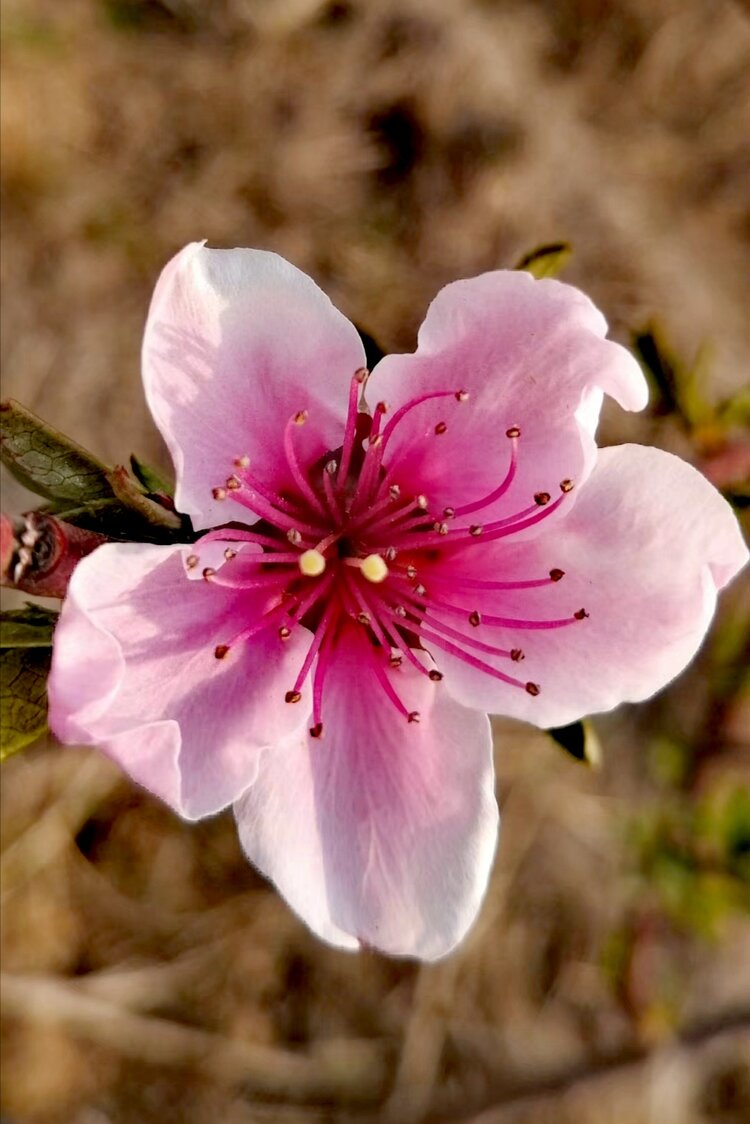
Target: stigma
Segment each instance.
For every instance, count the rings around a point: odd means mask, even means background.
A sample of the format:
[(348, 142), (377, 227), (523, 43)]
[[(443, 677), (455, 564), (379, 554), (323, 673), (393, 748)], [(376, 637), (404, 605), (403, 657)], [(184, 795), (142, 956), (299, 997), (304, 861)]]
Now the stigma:
[(303, 576), (310, 577), (318, 577), (326, 570), (326, 557), (318, 550), (313, 548), (306, 550), (299, 556), (298, 563), (299, 569)]

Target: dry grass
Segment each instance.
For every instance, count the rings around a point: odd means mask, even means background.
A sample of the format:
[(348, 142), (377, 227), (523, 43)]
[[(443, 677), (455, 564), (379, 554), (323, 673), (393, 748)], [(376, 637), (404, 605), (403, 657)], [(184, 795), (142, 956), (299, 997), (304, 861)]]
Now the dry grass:
[[(750, 243), (750, 23), (745, 6), (726, 0), (221, 0), (4, 0), (2, 45), (4, 388), (114, 462), (132, 451), (165, 462), (142, 399), (137, 370), (142, 323), (154, 277), (171, 252), (190, 239), (273, 248), (316, 276), (343, 310), (389, 348), (410, 348), (426, 303), (445, 280), (511, 263), (535, 242), (567, 237), (577, 249), (567, 276), (597, 298), (620, 337), (656, 313), (685, 355), (711, 340), (715, 395), (743, 384), (750, 360), (747, 278)], [(750, 932), (741, 918), (727, 919), (711, 944), (669, 924), (633, 872), (635, 858), (623, 825), (634, 811), (661, 799), (647, 765), (653, 744), (675, 726), (695, 732), (709, 711), (714, 680), (706, 657), (656, 704), (603, 719), (604, 773), (592, 776), (560, 756), (540, 734), (504, 722), (496, 728), (504, 841), (480, 922), (458, 955), (434, 967), (338, 953), (315, 942), (242, 859), (229, 815), (188, 827), (136, 790), (99, 756), (45, 745), (5, 765), (3, 792), (4, 1111), (10, 1124), (158, 1124), (471, 1121), (475, 1124), (642, 1124), (739, 1124), (749, 1110)], [(702, 787), (747, 779), (747, 724), (736, 706), (709, 737)], [(687, 446), (670, 425), (611, 415), (606, 436)], [(615, 986), (602, 966), (612, 939), (638, 923), (637, 957)], [(724, 607), (729, 620), (748, 610), (740, 589)]]

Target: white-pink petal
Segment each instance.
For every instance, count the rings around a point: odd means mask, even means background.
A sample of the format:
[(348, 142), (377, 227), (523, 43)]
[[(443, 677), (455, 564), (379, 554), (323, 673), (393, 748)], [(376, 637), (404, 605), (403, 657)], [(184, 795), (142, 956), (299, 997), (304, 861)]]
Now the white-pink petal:
[[(604, 338), (608, 327), (602, 315), (585, 295), (572, 286), (549, 280), (537, 281), (524, 271), (497, 271), (447, 285), (431, 303), (413, 355), (389, 355), (376, 366), (368, 385), (368, 401), (387, 400), (393, 411), (417, 396), (443, 390), (466, 390), (470, 398), (462, 405), (448, 397), (416, 407), (394, 431), (383, 462), (393, 466), (394, 479), (426, 492), (435, 510), (471, 503), (492, 492), (503, 478), (511, 456), (506, 430), (516, 426), (521, 429), (516, 477), (503, 499), (467, 521), (482, 522), (525, 509), (540, 490), (555, 494), (561, 481), (571, 478), (579, 487), (593, 466), (595, 451), (593, 438), (604, 392), (614, 397), (625, 409), (641, 410), (647, 402), (647, 385), (637, 362), (624, 348)], [(437, 437), (434, 427), (443, 421), (448, 429)]]
[(231, 475), (233, 457), (250, 455), (252, 468), (275, 490), (293, 487), (281, 440), (287, 419), (299, 411), (308, 410), (310, 423), (294, 434), (299, 455), (306, 466), (341, 443), (349, 383), (354, 372), (365, 364), (364, 350), (358, 333), (309, 277), (274, 253), (251, 249), (214, 250), (194, 242), (183, 249), (164, 269), (153, 296), (143, 341), (143, 376), (148, 404), (171, 452), (177, 473), (176, 504), (200, 530), (236, 519), (253, 522), (254, 517), (231, 497), (217, 502), (211, 492)]
[(309, 633), (300, 626), (285, 643), (279, 639), (275, 628), (233, 648), (223, 660), (216, 659), (215, 649), (261, 616), (269, 593), (229, 591), (209, 582), (190, 582), (184, 572), (184, 556), (191, 548), (128, 543), (104, 545), (77, 565), (56, 630), (49, 688), (51, 730), (65, 743), (99, 745), (137, 781), (189, 819), (214, 813), (237, 798), (256, 776), (260, 749), (278, 743), (295, 730), (304, 716), (283, 701), (309, 643)]
[[(536, 590), (481, 594), (483, 620), (490, 615), (538, 620), (568, 618), (582, 608), (590, 615), (561, 629), (533, 631), (458, 624), (470, 637), (525, 651), (523, 663), (502, 663), (502, 669), (541, 686), (538, 697), (505, 685), (451, 657), (439, 658), (447, 687), (460, 702), (526, 720), (543, 727), (563, 725), (589, 714), (648, 698), (678, 675), (697, 652), (712, 618), (718, 592), (745, 564), (749, 555), (731, 507), (704, 477), (683, 460), (655, 448), (627, 445), (601, 450), (593, 473), (579, 495), (578, 502), (561, 523), (528, 542), (515, 544), (510, 539), (465, 553), (461, 573), (494, 581), (545, 577), (553, 567), (565, 571), (562, 580)], [(450, 600), (472, 608), (478, 595), (456, 586)]]
[(407, 724), (367, 671), (368, 656), (359, 649), (364, 640), (348, 639), (327, 675), (324, 699), (324, 735), (321, 740), (297, 736), (263, 754), (256, 781), (235, 806), (241, 841), (250, 859), (273, 880), (290, 905), (320, 937), (340, 947), (370, 946), (390, 954), (433, 960), (445, 955), (462, 939), (477, 914), (486, 886), (496, 844), (498, 816), (494, 792), (490, 726), (485, 714), (465, 709), (406, 664), (391, 680), (408, 706), (421, 709), (421, 724)]

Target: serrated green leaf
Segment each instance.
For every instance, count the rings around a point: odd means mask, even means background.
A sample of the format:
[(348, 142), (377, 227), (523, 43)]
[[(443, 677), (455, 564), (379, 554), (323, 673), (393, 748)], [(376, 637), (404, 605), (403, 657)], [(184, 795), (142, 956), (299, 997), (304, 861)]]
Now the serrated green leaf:
[(47, 725), (47, 699), (46, 688), (51, 658), (51, 647), (41, 648), (5, 648), (0, 653), (0, 760), (4, 760), (29, 745), (45, 732)]
[(2, 461), (19, 482), (32, 491), (52, 501), (80, 504), (113, 498), (113, 490), (107, 478), (107, 466), (72, 440), (55, 429), (13, 399), (0, 404), (0, 456)]
[(174, 493), (174, 484), (168, 480), (157, 470), (141, 461), (135, 454), (131, 454), (130, 463), (133, 474), (145, 489), (147, 493), (156, 494), (172, 497)]
[(601, 745), (592, 724), (587, 720), (582, 720), (563, 727), (551, 728), (545, 731), (555, 743), (576, 760), (586, 763), (596, 769), (601, 763)]
[(524, 255), (515, 266), (516, 270), (524, 270), (530, 273), (537, 279), (554, 278), (564, 269), (572, 255), (572, 246), (564, 241), (542, 245)]
[(54, 628), (58, 618), (58, 612), (28, 603), (23, 609), (0, 612), (0, 649), (16, 648), (42, 648), (51, 646)]

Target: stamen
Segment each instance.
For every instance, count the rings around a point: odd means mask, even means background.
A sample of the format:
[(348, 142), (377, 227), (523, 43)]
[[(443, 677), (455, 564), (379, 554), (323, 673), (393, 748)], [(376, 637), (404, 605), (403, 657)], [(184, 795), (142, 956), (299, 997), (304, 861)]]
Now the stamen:
[(357, 427), (358, 407), (361, 388), (367, 374), (366, 369), (362, 368), (355, 373), (350, 383), (348, 407), (342, 452), (337, 478), (337, 484), (341, 490), (347, 479), (353, 453)]
[[(409, 712), (392, 685), (388, 678), (387, 673), (380, 663), (375, 652), (371, 652), (370, 665), (389, 700), (400, 713), (410, 722), (419, 720), (418, 712)], [(411, 717), (412, 714), (416, 715), (416, 719)]]
[(461, 404), (469, 398), (467, 391), (459, 390), (457, 391), (442, 391), (432, 392), (412, 399), (399, 408), (392, 417), (383, 431), (383, 447), (386, 445), (399, 423), (413, 410), (426, 402), (449, 397), (453, 397)]
[(186, 559), (185, 564), (187, 569), (191, 570), (197, 567), (199, 563), (199, 556), (195, 554), (190, 554)]
[(434, 431), (435, 435), (443, 435), (447, 430), (447, 423), (441, 421), (434, 427)]
[(318, 514), (325, 517), (327, 513), (324, 506), (311, 486), (302, 469), (294, 447), (293, 436), (294, 429), (307, 423), (307, 411), (303, 410), (296, 413), (287, 424), (284, 431), (284, 450), (291, 473), (297, 486), (307, 501)]
[(459, 516), (469, 514), (488, 506), (501, 498), (508, 490), (515, 477), (517, 466), (517, 439), (520, 435), (519, 427), (513, 427), (507, 431), (507, 435), (511, 440), (511, 451), (510, 462), (504, 478), (497, 488), (481, 499), (458, 507), (455, 513)]
[(289, 704), (294, 704), (298, 703), (301, 699), (301, 692), (295, 690), (291, 690), (286, 692), (285, 697), (285, 702)]
[(304, 660), (292, 689), (295, 693), (300, 691), (302, 686), (306, 679), (316, 655), (320, 648), (337, 607), (336, 601), (331, 601), (327, 606), (316, 629)]
[(258, 492), (247, 486), (233, 493), (233, 499), (255, 513), (260, 518), (281, 530), (285, 531), (294, 530), (316, 539), (320, 538), (321, 528), (301, 521), (295, 515), (282, 510), (273, 502), (267, 500)]
[(341, 518), (342, 512), (336, 492), (334, 484), (334, 477), (337, 471), (337, 466), (335, 461), (328, 461), (322, 473), (324, 494), (329, 511), (334, 521), (338, 524)]
[(440, 636), (423, 629), (420, 634), (428, 642), (455, 656), (474, 668), (502, 681), (510, 686), (527, 689), (527, 685), (523, 682), (502, 672), (493, 666), (464, 651), (456, 645)]

